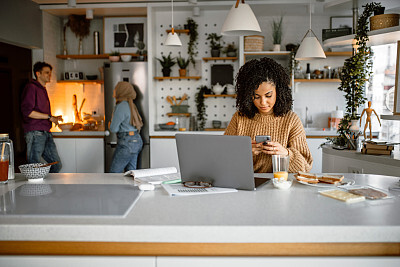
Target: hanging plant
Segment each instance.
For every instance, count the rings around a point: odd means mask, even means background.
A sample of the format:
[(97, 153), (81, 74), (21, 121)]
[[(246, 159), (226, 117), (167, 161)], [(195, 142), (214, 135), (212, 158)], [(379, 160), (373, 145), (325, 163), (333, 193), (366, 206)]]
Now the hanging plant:
[(350, 124), (351, 120), (357, 120), (361, 117), (358, 113), (359, 108), (366, 100), (364, 92), (365, 86), (372, 72), (371, 50), (367, 43), (369, 39), (368, 34), (368, 27), (369, 17), (373, 14), (374, 10), (381, 8), (381, 3), (372, 2), (365, 5), (364, 10), (357, 23), (357, 29), (355, 37), (357, 49), (355, 54), (351, 57), (345, 60), (340, 79), (341, 79), (339, 90), (345, 92), (346, 108), (344, 117), (340, 122), (338, 130), (339, 136), (335, 138), (329, 139), (336, 145), (345, 146), (347, 142), (346, 135), (350, 133)]
[(189, 31), (189, 35), (188, 52), (189, 60), (193, 65), (194, 68), (195, 66), (195, 61), (194, 57), (198, 55), (197, 46), (198, 34), (197, 27), (198, 29), (198, 24), (191, 18), (187, 18), (187, 23)]
[(196, 104), (197, 110), (197, 114), (198, 128), (200, 131), (204, 130), (204, 128), (206, 120), (206, 110), (204, 102), (204, 94), (211, 93), (211, 91), (208, 87), (203, 85), (203, 86), (198, 87), (199, 91), (196, 94), (195, 102)]

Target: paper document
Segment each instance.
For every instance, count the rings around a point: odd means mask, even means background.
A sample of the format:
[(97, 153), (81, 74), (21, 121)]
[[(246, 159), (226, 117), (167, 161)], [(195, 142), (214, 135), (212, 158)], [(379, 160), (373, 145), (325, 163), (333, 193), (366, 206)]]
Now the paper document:
[(175, 167), (167, 167), (165, 168), (152, 168), (148, 169), (132, 170), (125, 172), (124, 176), (129, 176), (129, 175), (133, 176), (135, 181), (142, 183), (161, 184), (162, 182), (174, 180), (179, 179), (180, 177)]
[(181, 184), (162, 184), (162, 186), (167, 192), (170, 196), (180, 196), (197, 195), (210, 194), (223, 193), (227, 193), (238, 192), (238, 190), (230, 188), (211, 187), (207, 188), (192, 188), (186, 187)]

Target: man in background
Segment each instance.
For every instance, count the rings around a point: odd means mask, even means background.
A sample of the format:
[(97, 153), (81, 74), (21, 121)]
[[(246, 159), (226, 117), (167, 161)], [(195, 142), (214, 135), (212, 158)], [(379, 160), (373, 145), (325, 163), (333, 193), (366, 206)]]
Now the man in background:
[(36, 80), (33, 80), (25, 86), (22, 96), (21, 109), (23, 116), (23, 125), (25, 138), (27, 145), (27, 157), (28, 163), (40, 163), (42, 157), (47, 163), (58, 162), (58, 163), (51, 166), (50, 172), (54, 173), (59, 172), (62, 166), (59, 155), (50, 130), (53, 122), (58, 126), (59, 121), (63, 121), (62, 116), (52, 116), (49, 98), (45, 87), (46, 83), (50, 82), (52, 67), (50, 64), (43, 62), (36, 62), (33, 69)]

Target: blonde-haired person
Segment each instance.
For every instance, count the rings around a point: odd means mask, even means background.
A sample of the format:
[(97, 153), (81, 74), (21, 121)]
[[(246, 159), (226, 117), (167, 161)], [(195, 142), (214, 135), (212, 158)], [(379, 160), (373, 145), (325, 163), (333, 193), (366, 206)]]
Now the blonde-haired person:
[(110, 169), (110, 173), (121, 173), (128, 170), (133, 170), (137, 168), (137, 162), (138, 156), (143, 146), (143, 142), (139, 133), (143, 123), (140, 115), (135, 104), (132, 102), (136, 97), (136, 93), (132, 85), (127, 82), (119, 82), (116, 86), (114, 90), (113, 96), (116, 100), (116, 104), (111, 122), (109, 127), (111, 132), (117, 133), (117, 146), (115, 151), (113, 157)]
[[(289, 77), (284, 68), (274, 60), (269, 58), (263, 58), (258, 60), (252, 60), (243, 65), (240, 69), (236, 77), (236, 103), (237, 111), (233, 116), (225, 132), (225, 135), (233, 135), (250, 136), (252, 140), (253, 162), (254, 172), (261, 173), (272, 172), (272, 155), (289, 155), (290, 159), (289, 168), (289, 172), (294, 172), (303, 171), (307, 172), (311, 170), (313, 160), (306, 141), (305, 131), (299, 118), (292, 110), (292, 94), (289, 85)], [(256, 143), (255, 138), (258, 135), (271, 135), (271, 141), (264, 145), (263, 143)]]

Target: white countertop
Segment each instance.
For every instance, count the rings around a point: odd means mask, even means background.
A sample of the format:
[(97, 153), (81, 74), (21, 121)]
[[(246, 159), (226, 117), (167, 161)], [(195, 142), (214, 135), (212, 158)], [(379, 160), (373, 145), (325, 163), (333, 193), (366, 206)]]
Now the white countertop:
[[(273, 184), (265, 184), (256, 191), (241, 191), (234, 193), (197, 196), (171, 197), (158, 185), (155, 191), (145, 191), (132, 209), (125, 218), (73, 217), (69, 218), (50, 216), (39, 217), (7, 216), (0, 211), (0, 241), (22, 240), (29, 241), (93, 241), (116, 242), (213, 242), (243, 243), (252, 242), (258, 243), (337, 242), (400, 242), (400, 191), (389, 191), (396, 197), (385, 200), (369, 200), (359, 203), (349, 204), (325, 197), (317, 192), (322, 189), (305, 185), (295, 182), (289, 190), (283, 191), (273, 188)], [(125, 177), (120, 174), (49, 174), (42, 183), (51, 184), (133, 184), (133, 177)], [(345, 174), (345, 178), (353, 178), (357, 184), (367, 184), (384, 189), (397, 182), (400, 178), (380, 175)], [(7, 185), (0, 185), (0, 193), (4, 208), (4, 193), (28, 182), (18, 173), (15, 180), (11, 180)]]

